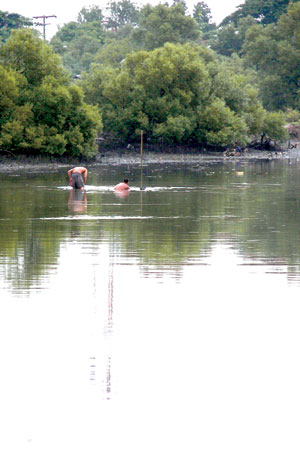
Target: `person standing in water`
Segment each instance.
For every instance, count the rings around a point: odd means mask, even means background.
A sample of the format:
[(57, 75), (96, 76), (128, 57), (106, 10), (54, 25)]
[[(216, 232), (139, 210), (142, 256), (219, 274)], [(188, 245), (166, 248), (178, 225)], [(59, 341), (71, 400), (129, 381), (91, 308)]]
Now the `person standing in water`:
[(126, 177), (121, 183), (117, 184), (114, 188), (115, 191), (126, 191), (130, 190), (129, 184), (128, 186), (129, 181)]
[(86, 168), (84, 167), (74, 167), (68, 171), (68, 175), (71, 185), (74, 189), (84, 189), (84, 188), (86, 181), (88, 172)]

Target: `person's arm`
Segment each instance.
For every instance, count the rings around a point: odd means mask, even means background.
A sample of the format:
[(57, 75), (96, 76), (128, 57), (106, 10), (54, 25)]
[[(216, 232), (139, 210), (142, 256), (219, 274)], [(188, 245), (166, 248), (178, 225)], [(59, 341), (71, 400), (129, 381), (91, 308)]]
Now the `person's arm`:
[(73, 172), (73, 169), (71, 169), (67, 172), (68, 174), (69, 179), (71, 182), (71, 176)]
[(83, 173), (84, 179), (84, 183), (86, 183), (87, 176), (88, 172), (86, 168), (85, 169)]

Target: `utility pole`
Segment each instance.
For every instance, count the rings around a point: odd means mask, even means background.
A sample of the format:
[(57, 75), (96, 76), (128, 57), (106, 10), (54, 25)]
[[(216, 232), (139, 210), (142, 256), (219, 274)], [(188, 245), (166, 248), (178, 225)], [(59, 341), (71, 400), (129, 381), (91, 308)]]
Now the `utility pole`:
[(35, 16), (32, 18), (37, 19), (43, 19), (43, 23), (39, 23), (39, 22), (33, 24), (37, 26), (42, 26), (43, 28), (43, 36), (44, 42), (46, 39), (46, 26), (51, 24), (44, 22), (49, 18), (55, 18), (58, 16), (54, 15), (50, 15), (48, 16), (45, 15), (41, 16)]

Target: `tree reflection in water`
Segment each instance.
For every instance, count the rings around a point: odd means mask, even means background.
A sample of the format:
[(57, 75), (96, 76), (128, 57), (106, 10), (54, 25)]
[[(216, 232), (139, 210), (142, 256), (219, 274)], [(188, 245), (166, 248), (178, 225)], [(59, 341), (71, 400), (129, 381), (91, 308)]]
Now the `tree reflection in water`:
[[(0, 194), (0, 253), (2, 274), (12, 289), (30, 289), (31, 285), (43, 287), (43, 276), (57, 267), (61, 243), (76, 239), (85, 241), (87, 246), (96, 247), (105, 241), (114, 241), (126, 259), (134, 259), (134, 264), (140, 264), (143, 275), (160, 277), (164, 274), (174, 274), (180, 278), (184, 265), (205, 258), (219, 239), (231, 241), (237, 252), (246, 258), (263, 260), (278, 259), (288, 266), (294, 283), (299, 276), (300, 246), (298, 227), (300, 220), (298, 170), (296, 165), (289, 164), (285, 161), (242, 163), (238, 161), (210, 167), (197, 169), (194, 165), (190, 167), (145, 167), (144, 179), (147, 179), (147, 190), (139, 191), (140, 172), (131, 168), (132, 189), (127, 197), (118, 197), (113, 190), (78, 191), (66, 189), (57, 189), (57, 174), (41, 174), (21, 175), (17, 177), (3, 176)], [(113, 186), (115, 179), (123, 175), (124, 169), (120, 168), (120, 173), (91, 173), (91, 180), (95, 186), (100, 175), (102, 185)], [(267, 171), (261, 169), (264, 164), (268, 167)], [(237, 178), (236, 172), (244, 174)], [(66, 194), (68, 207), (66, 211)], [(75, 215), (70, 217), (68, 211)]]

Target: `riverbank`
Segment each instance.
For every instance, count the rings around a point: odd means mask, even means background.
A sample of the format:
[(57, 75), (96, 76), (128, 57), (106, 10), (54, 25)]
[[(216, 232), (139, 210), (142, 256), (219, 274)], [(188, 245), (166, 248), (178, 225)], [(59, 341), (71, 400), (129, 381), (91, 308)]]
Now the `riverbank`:
[[(31, 172), (54, 171), (79, 165), (83, 165), (87, 167), (100, 166), (138, 165), (141, 166), (141, 157), (140, 153), (128, 150), (121, 153), (112, 151), (99, 154), (91, 160), (80, 160), (72, 158), (59, 158), (40, 156), (42, 157), (30, 157), (20, 156), (12, 157), (2, 156), (0, 159), (0, 173), (28, 170)], [(288, 150), (276, 152), (254, 150), (245, 151), (240, 154), (225, 156), (222, 152), (199, 153), (188, 154), (186, 153), (169, 153), (143, 152), (142, 161), (142, 165), (155, 164), (164, 164), (205, 165), (223, 162), (238, 161), (253, 161), (258, 160), (271, 161), (281, 159), (288, 159), (291, 161), (300, 161), (300, 149), (292, 149)]]

